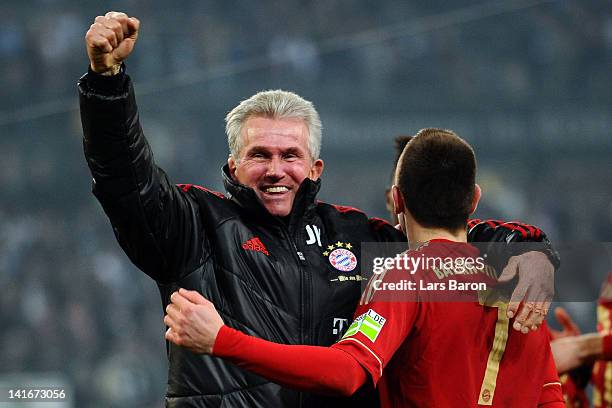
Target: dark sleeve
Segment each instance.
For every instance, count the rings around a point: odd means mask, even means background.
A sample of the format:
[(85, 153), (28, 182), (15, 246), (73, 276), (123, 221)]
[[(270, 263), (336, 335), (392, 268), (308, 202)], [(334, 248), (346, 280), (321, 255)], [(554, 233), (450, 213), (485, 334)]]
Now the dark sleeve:
[[(537, 250), (545, 253), (555, 268), (558, 269), (560, 265), (560, 259), (558, 253), (552, 246), (545, 233), (537, 227), (515, 221), (507, 222), (495, 220), (483, 220), (476, 219), (468, 221), (468, 241), (474, 243), (487, 243), (491, 245), (479, 245), (481, 251), (488, 254), (494, 259), (498, 260), (501, 264), (505, 265), (509, 257), (523, 253), (524, 251)], [(510, 245), (506, 247), (498, 243), (531, 243), (528, 245)]]
[(196, 201), (192, 197), (170, 182), (163, 170), (156, 166), (151, 149), (144, 136), (141, 126), (131, 80), (122, 67), (121, 73), (111, 77), (102, 76), (90, 71), (79, 80), (78, 86), (85, 158), (93, 177), (93, 193), (99, 201), (110, 220), (118, 242), (134, 264), (158, 282), (168, 282), (176, 280), (195, 269), (204, 255), (204, 237), (201, 218)]
[(377, 242), (406, 242), (407, 239), (403, 232), (393, 226), (388, 222), (380, 218), (373, 217), (368, 219), (369, 225), (372, 232)]
[(327, 347), (300, 345), (287, 345), (275, 343), (250, 336), (223, 325), (216, 337), (213, 349), (213, 356), (224, 358), (242, 368), (262, 376), (280, 385), (303, 391), (327, 395), (335, 395), (350, 396), (366, 383), (366, 372), (352, 356), (342, 350)]

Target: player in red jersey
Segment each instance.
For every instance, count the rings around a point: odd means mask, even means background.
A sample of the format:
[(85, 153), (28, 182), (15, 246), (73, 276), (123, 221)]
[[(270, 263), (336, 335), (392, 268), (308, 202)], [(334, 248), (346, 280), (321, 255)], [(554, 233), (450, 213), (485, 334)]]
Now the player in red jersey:
[[(507, 304), (487, 296), (492, 292), (474, 289), (469, 285), (492, 284), (493, 280), (485, 268), (466, 274), (467, 259), (478, 260), (478, 251), (467, 243), (466, 226), (468, 215), (474, 211), (480, 197), (480, 189), (475, 183), (475, 159), (471, 147), (452, 132), (429, 128), (418, 133), (405, 149), (399, 164), (393, 194), (395, 208), (412, 249), (405, 254), (414, 259), (444, 259), (445, 263), (417, 267), (413, 274), (399, 268), (387, 270), (370, 281), (355, 314), (355, 320), (341, 340), (329, 348), (312, 346), (281, 345), (245, 335), (224, 325), (213, 305), (196, 292), (181, 290), (173, 295), (165, 322), (169, 327), (166, 339), (193, 351), (222, 357), (283, 385), (311, 392), (348, 395), (367, 384), (378, 386), (382, 407), (468, 407), (479, 406), (564, 408), (560, 385), (552, 357), (547, 328), (542, 328), (525, 335), (509, 329), (511, 323), (506, 314)], [(452, 283), (466, 287), (450, 293)], [(415, 290), (395, 290), (396, 287), (409, 287), (414, 284)], [(193, 309), (194, 302), (202, 307)]]
[(597, 306), (597, 332), (582, 334), (566, 312), (561, 307), (554, 311), (564, 330), (560, 332), (553, 332), (554, 336), (551, 344), (555, 361), (562, 380), (564, 396), (568, 407), (588, 408), (590, 406), (585, 389), (590, 378), (593, 386), (592, 403), (593, 408), (612, 408), (612, 273), (609, 273), (607, 278), (602, 287)]
[[(612, 273), (610, 273), (602, 288), (597, 307), (598, 331), (598, 342), (590, 348), (591, 352), (586, 354), (591, 356), (597, 360), (594, 365), (592, 374), (593, 392), (593, 404), (594, 408), (607, 408), (612, 407)], [(591, 358), (586, 357), (587, 361)]]

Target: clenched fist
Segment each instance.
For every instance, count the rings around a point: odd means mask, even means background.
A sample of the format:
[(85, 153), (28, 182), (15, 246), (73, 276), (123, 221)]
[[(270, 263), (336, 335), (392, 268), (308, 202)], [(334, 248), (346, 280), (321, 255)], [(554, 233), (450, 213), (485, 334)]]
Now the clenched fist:
[(94, 22), (90, 27), (85, 36), (85, 41), (91, 68), (94, 72), (99, 73), (114, 74), (118, 72), (121, 62), (126, 59), (133, 49), (138, 36), (140, 21), (133, 17), (128, 17), (125, 13), (119, 12), (109, 12), (102, 16), (96, 17)]
[(186, 348), (195, 353), (202, 354), (211, 354), (213, 350), (214, 345), (217, 335), (224, 323), (213, 304), (196, 291), (189, 291), (181, 288), (179, 291), (173, 293), (170, 298), (171, 302), (167, 307), (164, 322), (168, 327), (165, 337), (167, 340), (179, 346)]

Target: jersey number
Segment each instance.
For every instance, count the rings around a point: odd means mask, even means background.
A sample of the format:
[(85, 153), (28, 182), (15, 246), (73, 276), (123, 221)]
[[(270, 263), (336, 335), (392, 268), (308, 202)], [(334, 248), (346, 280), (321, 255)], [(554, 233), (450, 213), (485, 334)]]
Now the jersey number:
[(481, 386), (478, 402), (479, 405), (492, 405), (495, 391), (499, 368), (507, 343), (509, 327), (509, 319), (507, 316), (507, 303), (500, 302), (491, 307), (497, 307), (498, 312), (498, 316), (495, 327), (495, 333), (492, 347), (488, 356), (488, 360), (483, 380)]

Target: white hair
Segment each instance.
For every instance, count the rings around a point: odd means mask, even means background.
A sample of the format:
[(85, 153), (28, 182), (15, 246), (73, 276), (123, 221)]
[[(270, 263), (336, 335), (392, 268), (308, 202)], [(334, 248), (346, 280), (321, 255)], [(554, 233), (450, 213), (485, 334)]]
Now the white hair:
[(277, 119), (295, 118), (304, 120), (308, 130), (308, 148), (313, 161), (319, 158), (321, 143), (321, 122), (317, 111), (312, 103), (304, 99), (295, 93), (281, 90), (270, 90), (260, 92), (243, 101), (228, 113), (225, 119), (226, 123), (226, 131), (231, 156), (238, 162), (242, 144), (241, 131), (244, 124), (250, 117), (257, 116), (266, 117)]

